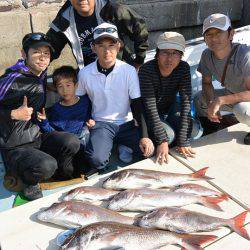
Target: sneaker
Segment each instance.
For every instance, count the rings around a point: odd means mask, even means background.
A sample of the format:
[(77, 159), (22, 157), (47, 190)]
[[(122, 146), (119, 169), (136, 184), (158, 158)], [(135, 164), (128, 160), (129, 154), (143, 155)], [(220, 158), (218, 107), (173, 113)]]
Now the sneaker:
[(29, 200), (35, 200), (43, 197), (42, 191), (39, 185), (39, 184), (35, 185), (30, 185), (25, 187), (23, 191), (24, 196)]
[(244, 144), (249, 145), (250, 145), (250, 133), (249, 133), (245, 136), (244, 140)]
[(133, 150), (130, 148), (124, 145), (119, 145), (118, 148), (119, 158), (122, 162), (126, 163), (130, 163), (133, 159)]

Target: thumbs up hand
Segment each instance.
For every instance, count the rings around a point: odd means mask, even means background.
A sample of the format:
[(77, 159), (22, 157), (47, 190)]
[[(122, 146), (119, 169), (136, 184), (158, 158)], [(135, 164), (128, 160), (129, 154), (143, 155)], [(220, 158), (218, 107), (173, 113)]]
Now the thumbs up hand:
[(11, 111), (11, 118), (17, 120), (25, 121), (29, 121), (31, 118), (32, 112), (33, 114), (33, 109), (32, 107), (28, 107), (28, 101), (26, 96), (24, 96), (23, 102), (22, 106), (21, 106), (17, 109)]
[(43, 108), (41, 113), (39, 112), (37, 112), (37, 118), (39, 122), (43, 122), (41, 121), (46, 120), (46, 117), (45, 108)]
[(22, 106), (27, 107), (28, 105), (28, 101), (26, 96), (24, 96), (23, 102)]

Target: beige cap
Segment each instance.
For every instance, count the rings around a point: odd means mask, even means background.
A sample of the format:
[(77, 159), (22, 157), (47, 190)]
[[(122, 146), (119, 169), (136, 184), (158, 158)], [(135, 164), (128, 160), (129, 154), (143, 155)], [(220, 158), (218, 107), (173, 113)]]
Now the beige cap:
[(174, 32), (165, 32), (159, 36), (157, 42), (157, 48), (160, 49), (174, 49), (180, 51), (184, 53), (185, 49), (185, 38), (180, 33)]
[(229, 27), (231, 27), (231, 22), (228, 16), (227, 16), (223, 14), (217, 13), (209, 16), (204, 20), (203, 25), (203, 34), (210, 28), (216, 28), (221, 30), (224, 31), (228, 30)]

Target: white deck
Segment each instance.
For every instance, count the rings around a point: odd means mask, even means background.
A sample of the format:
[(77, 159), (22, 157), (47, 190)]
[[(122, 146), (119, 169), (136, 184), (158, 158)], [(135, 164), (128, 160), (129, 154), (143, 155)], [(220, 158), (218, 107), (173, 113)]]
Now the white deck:
[[(215, 243), (205, 249), (208, 250), (217, 250), (221, 249), (230, 250), (230, 249), (249, 250), (250, 248), (249, 242), (244, 239), (237, 234), (235, 233), (233, 233), (229, 235)], [(250, 232), (250, 224), (248, 224), (245, 228)]]
[(246, 208), (250, 208), (250, 188), (249, 184), (250, 172), (250, 146), (243, 144), (243, 140), (246, 133), (250, 131), (250, 128), (242, 124), (238, 124), (201, 138), (198, 140), (193, 142), (192, 146), (196, 151), (197, 154), (196, 158), (186, 160), (176, 154), (175, 150), (171, 150), (172, 155), (192, 169), (196, 170), (204, 166), (209, 166), (211, 175), (216, 178), (210, 182), (233, 197), (238, 203)]
[[(57, 201), (63, 192), (63, 191), (56, 193), (13, 209), (0, 213), (0, 242), (2, 250), (19, 249), (17, 250), (48, 249), (46, 250), (58, 249), (54, 240), (59, 232), (63, 232), (62, 228), (46, 224), (38, 223), (35, 218), (34, 214), (42, 207), (46, 207)], [(230, 218), (235, 216), (244, 210), (244, 208), (232, 200), (221, 202), (221, 206), (225, 212), (220, 212), (198, 205), (194, 205), (186, 206), (186, 208), (197, 211), (203, 212), (210, 215), (223, 217), (224, 218)], [(170, 157), (170, 161), (168, 165), (160, 166), (154, 163), (152, 160), (148, 159), (129, 166), (139, 168), (152, 169), (173, 172), (188, 173), (192, 172), (188, 168), (176, 160), (172, 157)], [(210, 233), (216, 235), (220, 238), (224, 238), (225, 236), (230, 235), (230, 230), (226, 228), (221, 229)], [(96, 177), (83, 183), (85, 185), (94, 185), (92, 184), (100, 185), (104, 177), (101, 177), (101, 181)], [(211, 185), (205, 182), (200, 182), (200, 184), (213, 188)], [(249, 243), (244, 239), (242, 241), (242, 246)], [(180, 249), (177, 247), (171, 246), (166, 249)], [(208, 170), (208, 175), (213, 176), (213, 172)], [(238, 249), (243, 249), (238, 243)], [(207, 164), (203, 163), (201, 167), (205, 166)], [(247, 222), (250, 222), (250, 218), (248, 218)], [(228, 249), (236, 249), (234, 248), (225, 248)], [(216, 243), (212, 243), (212, 245)]]

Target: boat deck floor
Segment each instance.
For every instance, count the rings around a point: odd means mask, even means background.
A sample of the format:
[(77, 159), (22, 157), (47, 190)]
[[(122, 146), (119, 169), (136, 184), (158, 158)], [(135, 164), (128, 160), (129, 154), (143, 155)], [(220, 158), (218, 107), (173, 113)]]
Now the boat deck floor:
[[(174, 149), (171, 149), (171, 154), (169, 163), (161, 166), (154, 163), (153, 159), (142, 160), (125, 168), (139, 168), (184, 173), (190, 173), (207, 166), (209, 167), (207, 175), (213, 177), (213, 180), (198, 182), (198, 183), (228, 194), (230, 198), (229, 201), (223, 201), (220, 205), (225, 212), (216, 211), (199, 205), (189, 205), (185, 208), (211, 215), (226, 218), (231, 218), (250, 208), (250, 189), (249, 182), (250, 170), (249, 159), (250, 147), (243, 144), (243, 139), (247, 132), (249, 132), (249, 128), (241, 123), (230, 127), (212, 134), (203, 137), (191, 143), (197, 154), (195, 158), (187, 160), (177, 155)], [(72, 186), (54, 193), (43, 198), (0, 213), (0, 239), (2, 250), (9, 249), (45, 249), (50, 250), (59, 248), (55, 244), (55, 237), (65, 229), (42, 223), (38, 223), (35, 215), (37, 211), (43, 207), (46, 207), (57, 201), (66, 190), (72, 189)], [(218, 236), (217, 240), (209, 244), (206, 249), (222, 249), (233, 250), (238, 249), (245, 250), (250, 249), (250, 240), (249, 242), (225, 227), (209, 233)], [(73, 186), (90, 185), (101, 186), (103, 181), (109, 174), (101, 176), (96, 176), (83, 183)], [(244, 224), (249, 231), (250, 216), (248, 216)], [(180, 249), (174, 246), (168, 246), (169, 250)]]
[[(5, 173), (5, 169), (2, 158), (0, 153), (0, 212), (7, 210), (13, 207), (14, 206), (16, 197), (20, 197), (18, 193), (7, 190), (3, 185), (4, 177)], [(127, 166), (128, 164), (121, 162), (118, 158), (117, 154), (115, 150), (114, 149), (108, 167), (108, 171), (106, 172), (110, 172), (123, 167)], [(65, 186), (57, 188), (48, 190), (43, 190), (43, 196), (46, 196), (64, 189), (68, 187), (69, 186)], [(135, 156), (133, 160), (130, 164), (137, 162), (139, 159), (138, 160)], [(21, 196), (22, 198), (22, 193)]]

